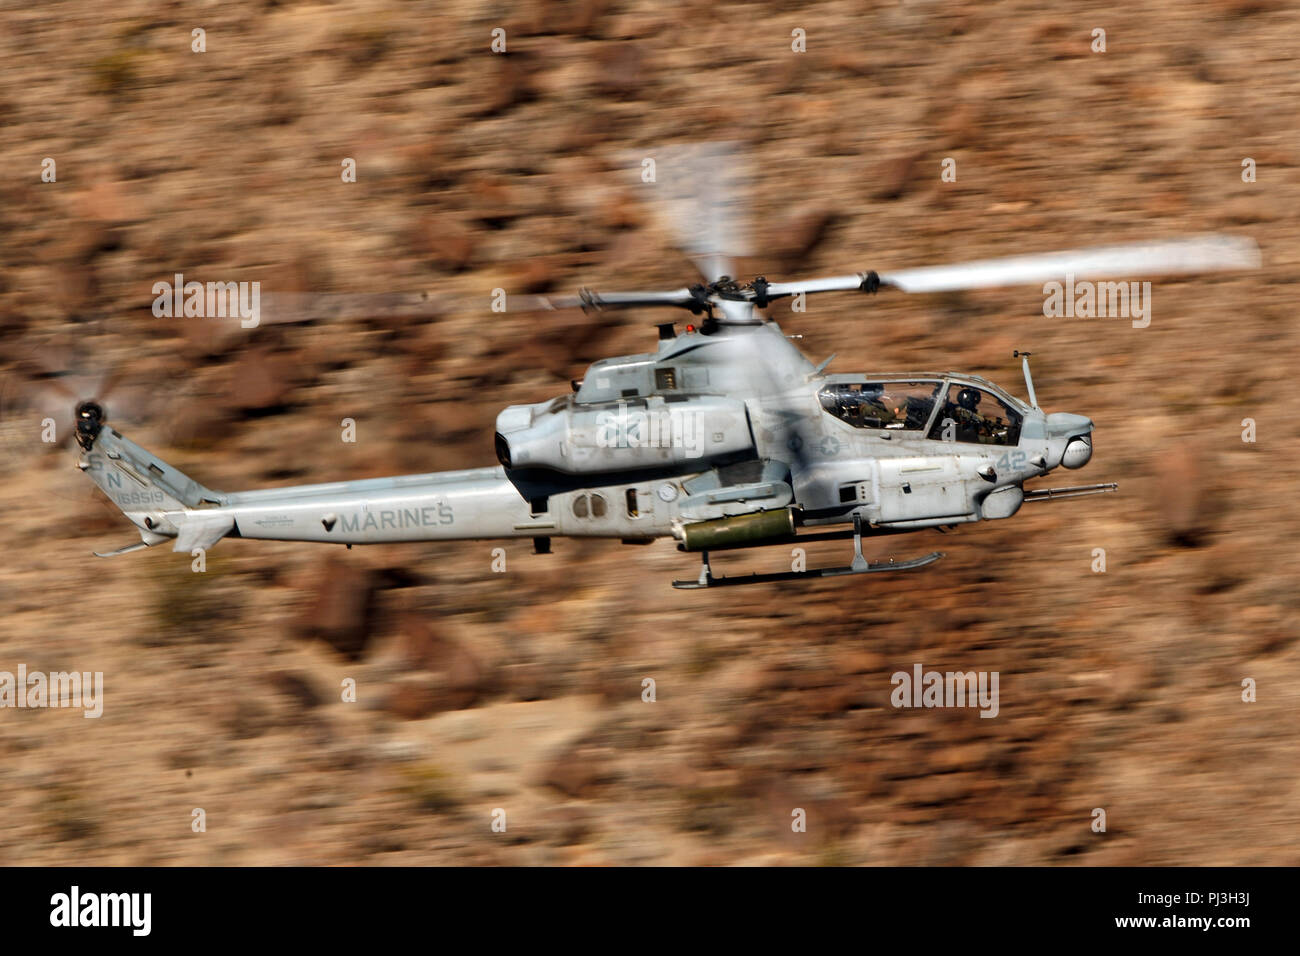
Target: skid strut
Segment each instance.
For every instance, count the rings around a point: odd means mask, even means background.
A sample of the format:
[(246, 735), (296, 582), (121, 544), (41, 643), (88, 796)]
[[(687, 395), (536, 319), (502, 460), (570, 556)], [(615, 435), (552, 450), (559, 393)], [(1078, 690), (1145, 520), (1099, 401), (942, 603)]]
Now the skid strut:
[(673, 587), (680, 589), (702, 589), (714, 587), (767, 583), (773, 582), (914, 569), (931, 564), (944, 556), (943, 552), (935, 552), (913, 559), (902, 561), (892, 559), (871, 563), (864, 558), (861, 547), (862, 533), (861, 517), (855, 516), (854, 525), (854, 554), (850, 565), (846, 566), (783, 572), (728, 576), (713, 576), (707, 551), (701, 551), (702, 564), (698, 579), (694, 581), (677, 580), (673, 582)]

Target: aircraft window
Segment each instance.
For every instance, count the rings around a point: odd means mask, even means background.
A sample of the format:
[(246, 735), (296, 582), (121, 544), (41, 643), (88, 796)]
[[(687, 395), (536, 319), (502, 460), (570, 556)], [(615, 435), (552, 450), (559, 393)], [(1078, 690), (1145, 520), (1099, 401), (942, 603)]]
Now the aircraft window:
[(994, 445), (1018, 445), (1023, 416), (992, 393), (967, 385), (954, 383), (950, 385), (934, 425), (929, 435), (930, 439)]
[(855, 383), (829, 384), (819, 391), (819, 399), (824, 410), (855, 427), (863, 428), (920, 430), (924, 428), (933, 408), (940, 384), (935, 382), (913, 382)]
[(575, 516), (581, 518), (594, 517), (598, 518), (606, 516), (607, 511), (607, 504), (605, 498), (599, 494), (580, 494), (573, 500), (572, 509)]

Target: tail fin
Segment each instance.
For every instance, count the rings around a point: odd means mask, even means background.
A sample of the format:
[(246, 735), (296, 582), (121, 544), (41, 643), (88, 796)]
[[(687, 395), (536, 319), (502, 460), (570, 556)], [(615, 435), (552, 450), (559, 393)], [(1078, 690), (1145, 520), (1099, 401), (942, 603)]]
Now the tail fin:
[(226, 496), (203, 486), (102, 422), (102, 412), (95, 406), (86, 411), (78, 410), (78, 441), (84, 451), (78, 465), (140, 530), (143, 544), (151, 546), (176, 537), (174, 550), (189, 551), (196, 547), (208, 548), (233, 528), (233, 517), (220, 514), (219, 506), (225, 503)]

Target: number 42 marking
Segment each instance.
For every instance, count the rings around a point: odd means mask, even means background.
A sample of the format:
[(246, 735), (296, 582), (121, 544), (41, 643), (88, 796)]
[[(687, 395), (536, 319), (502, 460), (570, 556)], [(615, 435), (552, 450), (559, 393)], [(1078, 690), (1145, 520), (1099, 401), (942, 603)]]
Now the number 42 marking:
[(1022, 450), (1017, 450), (1013, 452), (1004, 453), (997, 461), (995, 467), (1001, 470), (1014, 471), (1022, 469), (1025, 465), (1027, 461), (1027, 453)]

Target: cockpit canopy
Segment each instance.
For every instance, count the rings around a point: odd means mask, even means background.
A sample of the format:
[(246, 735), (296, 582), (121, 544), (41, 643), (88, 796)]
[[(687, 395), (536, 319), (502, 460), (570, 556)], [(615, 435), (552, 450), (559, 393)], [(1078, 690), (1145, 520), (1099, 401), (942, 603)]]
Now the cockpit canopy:
[(819, 401), (826, 412), (856, 428), (919, 433), (932, 440), (978, 444), (1015, 446), (1019, 441), (1023, 415), (1012, 403), (989, 388), (975, 383), (951, 380), (873, 380), (865, 378), (830, 382), (818, 392)]
[(857, 428), (921, 430), (928, 424), (941, 383), (937, 382), (863, 382), (831, 383), (819, 391), (819, 399), (824, 410)]

